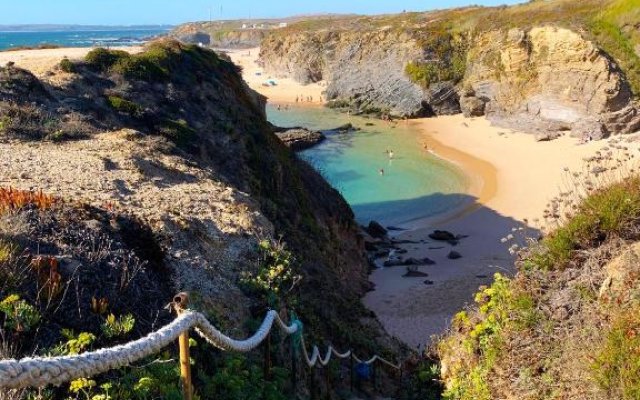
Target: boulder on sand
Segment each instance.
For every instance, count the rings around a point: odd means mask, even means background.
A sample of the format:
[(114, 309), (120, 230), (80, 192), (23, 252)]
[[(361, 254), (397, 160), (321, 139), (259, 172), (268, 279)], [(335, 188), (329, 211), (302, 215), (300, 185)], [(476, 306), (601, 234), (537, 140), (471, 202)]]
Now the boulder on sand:
[(454, 260), (462, 258), (462, 256), (459, 252), (455, 251), (451, 251), (448, 255), (447, 257), (452, 260)]
[(434, 232), (428, 235), (432, 240), (441, 241), (453, 241), (457, 239), (455, 235), (450, 232), (441, 230), (435, 230)]

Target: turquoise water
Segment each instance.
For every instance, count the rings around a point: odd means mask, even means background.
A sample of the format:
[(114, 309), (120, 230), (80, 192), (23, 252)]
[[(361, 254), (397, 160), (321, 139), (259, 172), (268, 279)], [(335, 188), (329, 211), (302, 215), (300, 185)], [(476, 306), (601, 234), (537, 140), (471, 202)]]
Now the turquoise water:
[(167, 30), (153, 29), (138, 29), (134, 30), (118, 30), (74, 31), (42, 32), (0, 32), (0, 50), (5, 50), (12, 47), (23, 46), (37, 46), (43, 44), (52, 44), (64, 47), (82, 47), (105, 46), (129, 46), (138, 45), (143, 43), (150, 38), (167, 33)]
[[(301, 156), (317, 169), (335, 188), (339, 190), (352, 207), (359, 223), (365, 224), (373, 219), (386, 225), (407, 226), (413, 221), (443, 214), (460, 206), (470, 198), (464, 194), (466, 183), (464, 175), (454, 166), (434, 156), (423, 149), (421, 134), (414, 128), (401, 122), (394, 129), (387, 122), (350, 116), (323, 108), (295, 108), (279, 111), (269, 105), (268, 110), (269, 120), (276, 125), (285, 127), (300, 126), (316, 130), (330, 129), (349, 122), (363, 130), (348, 134), (330, 134), (325, 142), (311, 149), (301, 152)], [(386, 150), (393, 150), (394, 158), (390, 160)], [(384, 169), (384, 175), (379, 174), (380, 169)]]

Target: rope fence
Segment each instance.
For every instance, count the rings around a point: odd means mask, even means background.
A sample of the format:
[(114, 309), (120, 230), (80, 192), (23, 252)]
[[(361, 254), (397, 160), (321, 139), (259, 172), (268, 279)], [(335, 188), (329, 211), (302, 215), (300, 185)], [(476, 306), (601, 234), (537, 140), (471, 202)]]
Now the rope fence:
[(401, 366), (376, 355), (367, 360), (361, 360), (350, 350), (342, 353), (329, 345), (326, 354), (322, 357), (319, 348), (314, 345), (309, 356), (303, 334), (303, 325), (297, 318), (293, 318), (291, 324), (287, 325), (275, 310), (268, 311), (261, 325), (252, 336), (244, 340), (233, 339), (225, 335), (212, 325), (203, 314), (186, 308), (188, 297), (184, 292), (175, 297), (172, 304), (178, 315), (174, 321), (140, 339), (124, 344), (71, 356), (49, 357), (29, 357), (18, 360), (10, 359), (0, 361), (0, 389), (18, 389), (51, 385), (58, 386), (66, 382), (81, 378), (88, 378), (112, 370), (121, 368), (159, 352), (174, 341), (179, 339), (181, 362), (181, 373), (185, 399), (192, 399), (188, 341), (188, 331), (193, 328), (198, 335), (215, 347), (225, 351), (248, 352), (255, 349), (268, 338), (274, 326), (288, 336), (294, 335), (298, 338), (304, 360), (309, 368), (326, 367), (334, 356), (340, 359), (350, 358), (360, 364), (370, 365), (379, 362), (391, 368), (401, 371)]

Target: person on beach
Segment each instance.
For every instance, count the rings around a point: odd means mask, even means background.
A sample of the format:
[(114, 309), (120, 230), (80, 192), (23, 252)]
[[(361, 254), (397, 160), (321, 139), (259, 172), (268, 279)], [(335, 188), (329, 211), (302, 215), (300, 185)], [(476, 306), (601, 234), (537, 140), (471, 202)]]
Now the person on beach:
[(393, 150), (390, 150), (388, 153), (389, 159), (393, 159), (394, 158), (394, 154)]
[(383, 176), (384, 176), (385, 171), (384, 170), (382, 167), (379, 171), (380, 175)]
[(297, 103), (299, 102), (299, 98), (297, 95), (295, 101)]

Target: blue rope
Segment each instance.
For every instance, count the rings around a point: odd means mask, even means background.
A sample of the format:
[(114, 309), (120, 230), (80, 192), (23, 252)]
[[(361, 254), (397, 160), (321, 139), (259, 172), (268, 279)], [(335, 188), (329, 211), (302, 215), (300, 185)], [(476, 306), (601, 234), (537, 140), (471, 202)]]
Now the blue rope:
[(302, 343), (303, 325), (302, 321), (299, 320), (296, 315), (292, 310), (290, 317), (293, 325), (294, 323), (298, 328), (292, 337), (293, 349), (296, 354), (297, 354), (300, 348)]

